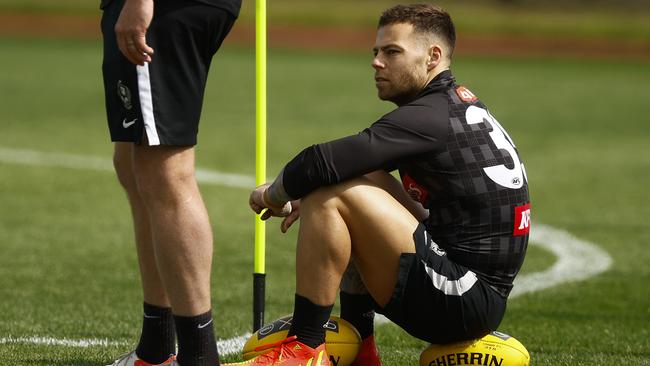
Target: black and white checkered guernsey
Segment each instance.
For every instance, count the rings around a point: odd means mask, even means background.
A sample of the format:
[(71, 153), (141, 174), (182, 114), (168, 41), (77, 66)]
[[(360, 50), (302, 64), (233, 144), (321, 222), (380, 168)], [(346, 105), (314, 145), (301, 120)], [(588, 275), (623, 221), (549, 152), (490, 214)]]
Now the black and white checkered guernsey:
[(390, 171), (398, 169), (405, 189), (415, 199), (421, 202), (431, 213), (425, 224), (429, 233), (438, 246), (444, 249), (451, 260), (470, 269), (504, 297), (510, 293), (513, 281), (523, 262), (529, 237), (530, 213), (528, 186), (525, 170), (512, 140), (499, 123), (471, 91), (456, 84), (450, 71), (443, 71), (412, 102), (398, 107), (358, 134), (306, 148), (285, 167), (283, 179), (285, 190), (293, 198), (302, 197), (320, 186), (332, 184), (380, 169)]

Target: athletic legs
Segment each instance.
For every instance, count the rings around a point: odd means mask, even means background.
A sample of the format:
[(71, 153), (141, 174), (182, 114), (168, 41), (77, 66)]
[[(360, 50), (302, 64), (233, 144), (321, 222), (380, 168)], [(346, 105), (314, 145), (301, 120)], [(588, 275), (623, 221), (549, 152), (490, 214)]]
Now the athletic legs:
[(387, 304), (393, 292), (397, 279), (400, 254), (405, 253), (414, 253), (415, 249), (412, 235), (419, 223), (411, 213), (377, 183), (363, 177), (330, 187), (322, 188), (303, 199), (300, 208), (300, 227), (297, 250), (297, 293), (320, 305), (326, 305), (334, 303), (342, 277), (352, 257), (366, 287), (375, 300), (382, 306)]
[[(384, 306), (389, 302), (397, 282), (401, 253), (415, 253), (413, 233), (418, 225), (416, 218), (396, 199), (389, 192), (391, 187), (383, 187), (382, 182), (366, 177), (361, 177), (338, 185), (321, 188), (302, 199), (300, 206), (300, 225), (296, 257), (296, 299), (292, 325), (289, 335), (296, 334), (299, 341), (314, 348), (324, 341), (324, 330), (322, 326), (328, 318), (342, 282), (342, 277), (352, 264), (361, 277), (351, 281), (351, 271), (343, 284), (346, 292), (346, 317), (354, 316), (363, 323), (367, 322), (352, 313), (366, 310), (366, 306), (354, 294), (362, 294), (365, 288), (379, 305)], [(359, 364), (380, 365), (373, 338), (366, 334), (367, 349)]]
[(179, 147), (134, 145), (133, 150), (133, 158), (135, 175), (138, 191), (149, 216), (157, 268), (175, 314), (185, 316), (200, 314), (210, 310), (210, 276), (212, 257), (212, 233), (207, 214), (194, 175), (194, 149), (190, 147)]
[[(212, 233), (207, 213), (194, 176), (194, 151), (193, 147), (150, 146), (127, 143), (115, 143), (115, 166), (120, 182), (127, 192), (133, 215), (145, 304), (149, 304), (172, 309), (179, 343), (178, 361), (183, 365), (194, 365), (197, 358), (219, 362), (214, 338), (211, 313), (210, 282), (212, 255)], [(146, 316), (141, 346), (145, 337)], [(138, 346), (138, 356), (142, 355)]]
[(144, 302), (161, 307), (172, 307), (159, 275), (156, 263), (152, 238), (152, 233), (149, 216), (138, 191), (133, 170), (133, 143), (120, 142), (116, 142), (114, 152), (114, 165), (119, 182), (126, 191), (128, 200), (131, 208), (133, 218), (136, 244), (138, 256), (142, 285)]

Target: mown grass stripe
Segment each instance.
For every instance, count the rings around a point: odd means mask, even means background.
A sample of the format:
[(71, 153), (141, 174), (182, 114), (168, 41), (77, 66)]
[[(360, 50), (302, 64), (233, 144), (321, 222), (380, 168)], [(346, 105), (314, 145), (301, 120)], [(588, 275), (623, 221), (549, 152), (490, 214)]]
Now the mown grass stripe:
[[(56, 152), (43, 152), (34, 150), (0, 147), (0, 163), (38, 166), (57, 167), (73, 169), (89, 170), (113, 172), (113, 166), (110, 158), (95, 156), (88, 156)], [(236, 188), (251, 188), (255, 187), (255, 182), (253, 177), (245, 175), (232, 173), (228, 173), (207, 169), (197, 168), (195, 173), (198, 183), (224, 186)]]
[[(47, 337), (40, 337), (36, 336), (26, 337), (13, 337), (9, 336), (0, 338), (0, 344), (26, 344), (44, 346), (55, 346), (77, 348), (102, 347), (113, 347), (111, 346), (122, 347), (133, 344), (129, 341), (119, 341), (104, 339), (74, 339)], [(220, 354), (225, 355), (231, 355), (239, 353), (247, 339), (251, 336), (250, 332), (243, 335), (223, 340), (218, 340), (217, 344)]]

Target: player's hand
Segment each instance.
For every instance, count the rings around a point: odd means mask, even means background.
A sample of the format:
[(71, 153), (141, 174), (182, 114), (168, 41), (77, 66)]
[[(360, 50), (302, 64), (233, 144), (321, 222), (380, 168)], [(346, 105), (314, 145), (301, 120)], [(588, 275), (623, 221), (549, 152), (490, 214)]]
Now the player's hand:
[(289, 215), (292, 209), (291, 202), (287, 202), (280, 206), (274, 206), (268, 203), (265, 197), (265, 193), (270, 185), (268, 183), (259, 186), (252, 191), (249, 200), (249, 206), (254, 212), (258, 214), (262, 213), (261, 219), (266, 220), (272, 216), (285, 217)]
[(126, 0), (116, 24), (115, 29), (116, 36), (119, 49), (130, 62), (142, 66), (146, 62), (151, 62), (151, 57), (155, 51), (146, 43), (146, 33), (153, 17), (154, 5), (153, 0)]
[(291, 207), (291, 211), (289, 215), (284, 218), (281, 224), (281, 229), (282, 233), (286, 233), (289, 228), (293, 223), (299, 219), (300, 215), (299, 211), (300, 205), (300, 200), (290, 201)]

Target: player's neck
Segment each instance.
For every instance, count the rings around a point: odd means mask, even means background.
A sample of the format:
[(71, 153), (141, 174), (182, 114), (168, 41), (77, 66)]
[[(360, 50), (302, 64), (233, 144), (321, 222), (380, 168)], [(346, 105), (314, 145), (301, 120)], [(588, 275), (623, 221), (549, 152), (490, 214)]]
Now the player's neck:
[(426, 85), (429, 85), (431, 82), (433, 80), (441, 73), (450, 69), (449, 65), (438, 65), (438, 66), (434, 68), (429, 72)]

